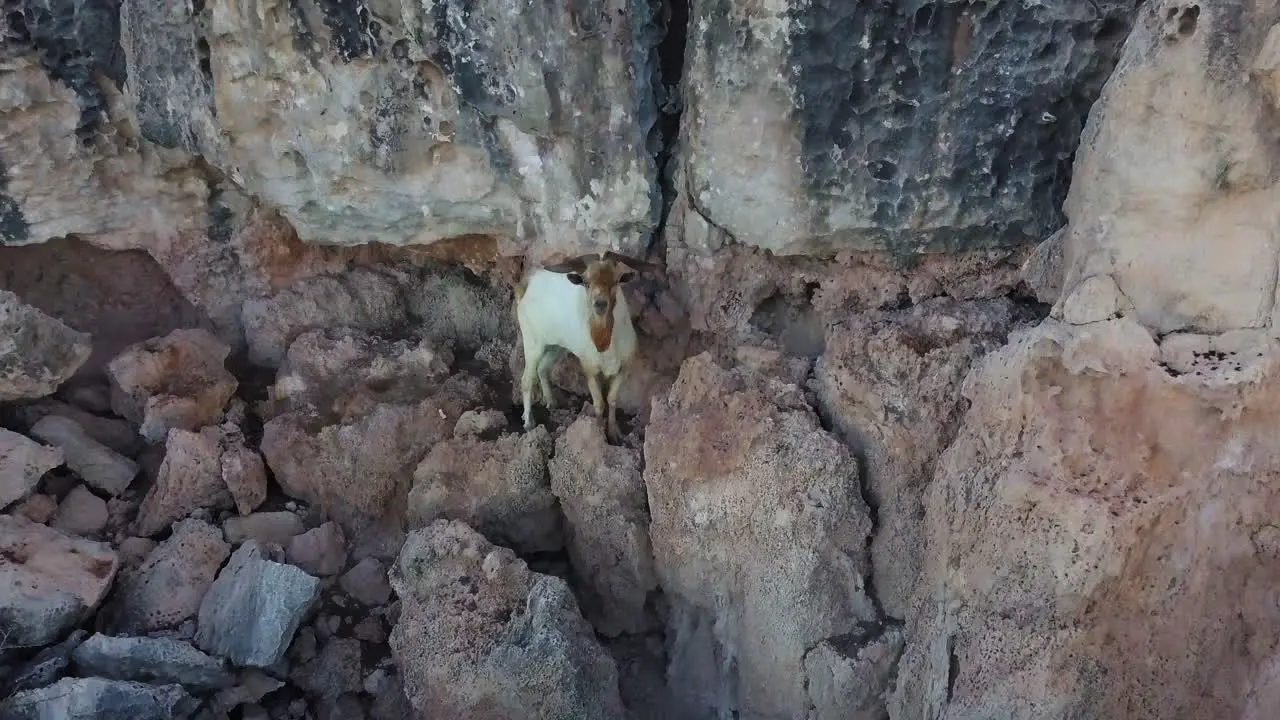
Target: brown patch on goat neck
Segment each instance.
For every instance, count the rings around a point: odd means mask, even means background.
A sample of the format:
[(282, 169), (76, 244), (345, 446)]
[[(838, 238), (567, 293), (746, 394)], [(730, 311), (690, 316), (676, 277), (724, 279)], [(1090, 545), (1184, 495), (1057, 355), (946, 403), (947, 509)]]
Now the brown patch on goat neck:
[(597, 296), (608, 297), (608, 309), (603, 319), (592, 312), (589, 325), (593, 343), (599, 352), (604, 352), (610, 347), (614, 326), (614, 313), (618, 280), (622, 272), (613, 262), (594, 263), (589, 266), (585, 278), (588, 291), (588, 302), (592, 303)]
[(593, 316), (590, 321), (590, 332), (593, 343), (598, 351), (603, 353), (607, 350), (611, 343), (614, 326), (614, 319), (612, 309), (604, 319)]

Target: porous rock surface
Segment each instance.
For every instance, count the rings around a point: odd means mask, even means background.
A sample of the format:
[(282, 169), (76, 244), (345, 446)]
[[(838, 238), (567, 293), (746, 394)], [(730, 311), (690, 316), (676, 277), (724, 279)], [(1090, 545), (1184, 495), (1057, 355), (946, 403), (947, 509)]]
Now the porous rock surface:
[(20, 692), (0, 704), (0, 715), (15, 720), (53, 720), (69, 718), (93, 718), (97, 720), (187, 720), (199, 705), (180, 684), (154, 685), (129, 681), (119, 681), (92, 677), (87, 678), (65, 678), (45, 687)]
[(175, 428), (169, 431), (165, 449), (165, 456), (154, 483), (143, 500), (137, 515), (136, 532), (142, 536), (155, 535), (198, 508), (213, 508), (228, 509), (234, 506), (234, 501), (223, 478), (218, 430), (210, 426), (197, 433)]
[[(13, 292), (0, 289), (0, 402), (42, 397), (51, 394), (89, 359), (91, 348), (91, 335), (72, 329), (59, 320), (23, 303)], [(0, 225), (3, 225), (4, 202), (0, 199)], [(4, 188), (0, 184), (0, 198)]]
[(401, 611), (390, 638), (392, 652), (404, 679), (405, 694), (421, 717), (449, 717), (468, 720), (540, 717), (562, 717), (611, 719), (623, 717), (615, 663), (597, 643), (564, 580), (532, 571), (508, 549), (494, 546), (463, 523), (443, 519), (410, 533), (391, 571), (391, 583), (401, 602)]
[(45, 473), (63, 464), (63, 453), (59, 449), (46, 446), (22, 435), (0, 428), (0, 510), (23, 498), (34, 490)]
[(877, 621), (877, 612), (865, 584), (870, 565), (866, 543), (873, 527), (860, 492), (857, 466), (846, 447), (821, 428), (800, 387), (783, 379), (739, 368), (722, 368), (708, 352), (687, 360), (667, 397), (657, 399), (645, 439), (645, 478), (652, 521), (649, 527), (657, 575), (670, 607), (666, 629), (670, 651), (666, 678), (690, 715), (738, 712), (750, 716), (794, 716), (809, 707), (803, 663), (805, 653), (819, 641), (850, 632), (860, 621)]
[(218, 528), (201, 520), (189, 519), (174, 523), (171, 535), (152, 549), (140, 565), (125, 572), (119, 587), (103, 614), (105, 630), (115, 635), (138, 634), (175, 627), (196, 616), (203, 598), (231, 551)]

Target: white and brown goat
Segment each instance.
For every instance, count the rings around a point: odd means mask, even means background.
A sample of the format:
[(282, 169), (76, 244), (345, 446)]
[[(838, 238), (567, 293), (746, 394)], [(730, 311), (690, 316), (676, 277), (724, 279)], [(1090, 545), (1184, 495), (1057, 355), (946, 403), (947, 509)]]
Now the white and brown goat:
[[(548, 373), (555, 356), (546, 351), (555, 345), (575, 355), (581, 363), (597, 417), (605, 419), (607, 436), (614, 443), (620, 439), (616, 417), (616, 400), (629, 363), (636, 351), (637, 339), (629, 308), (621, 286), (633, 279), (638, 271), (652, 269), (657, 266), (607, 251), (603, 257), (592, 255), (579, 256), (554, 265), (534, 268), (516, 288), (516, 308), (524, 355), (524, 367), (521, 379), (524, 429), (533, 428), (531, 412), (533, 383), (537, 378), (544, 405), (554, 407)], [(607, 381), (607, 391), (602, 391), (601, 376)]]

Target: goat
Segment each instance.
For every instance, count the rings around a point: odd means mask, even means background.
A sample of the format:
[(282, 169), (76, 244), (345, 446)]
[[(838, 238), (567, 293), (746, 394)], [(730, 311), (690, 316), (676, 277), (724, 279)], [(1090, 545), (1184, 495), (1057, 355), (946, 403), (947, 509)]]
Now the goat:
[[(533, 428), (531, 410), (533, 385), (536, 376), (544, 404), (548, 409), (555, 406), (549, 382), (549, 371), (555, 356), (546, 351), (553, 346), (563, 348), (577, 357), (585, 374), (597, 418), (606, 419), (606, 435), (613, 443), (620, 440), (616, 418), (616, 400), (629, 363), (636, 351), (637, 340), (628, 305), (620, 287), (634, 278), (638, 271), (653, 269), (655, 265), (607, 251), (603, 257), (592, 255), (579, 256), (554, 265), (534, 268), (515, 289), (516, 308), (524, 354), (524, 367), (521, 379), (524, 427), (526, 431)], [(608, 381), (607, 393), (601, 391), (601, 375)], [(607, 417), (604, 409), (607, 396)]]

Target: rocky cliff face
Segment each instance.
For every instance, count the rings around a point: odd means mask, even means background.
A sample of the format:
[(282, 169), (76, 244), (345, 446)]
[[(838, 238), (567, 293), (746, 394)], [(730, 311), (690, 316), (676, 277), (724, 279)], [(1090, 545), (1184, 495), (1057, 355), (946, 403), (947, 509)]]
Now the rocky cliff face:
[[(1031, 3), (672, 0), (544, 3), (444, 0), (0, 0), (0, 509), (0, 716), (137, 718), (636, 718), (862, 720), (1191, 718), (1264, 720), (1280, 705), (1280, 541), (1276, 442), (1276, 122), (1280, 99), (1280, 3), (1107, 0)], [(620, 399), (623, 441), (606, 443), (576, 361), (561, 357), (550, 374), (561, 402), (523, 433), (513, 383), (522, 364), (511, 286), (530, 263), (607, 248), (660, 261), (664, 268), (625, 287), (642, 347)]]

